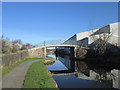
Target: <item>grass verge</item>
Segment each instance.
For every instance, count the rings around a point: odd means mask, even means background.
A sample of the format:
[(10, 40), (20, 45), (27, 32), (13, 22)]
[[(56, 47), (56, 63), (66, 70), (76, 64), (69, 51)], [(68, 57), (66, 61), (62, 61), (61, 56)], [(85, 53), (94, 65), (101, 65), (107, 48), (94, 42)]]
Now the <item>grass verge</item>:
[(51, 75), (50, 76), (50, 72), (47, 70), (45, 64), (44, 66), (44, 61), (36, 61), (38, 62), (34, 62), (30, 67), (28, 70), (27, 74), (26, 74), (23, 88), (56, 88), (55, 84)]
[[(40, 59), (44, 59), (46, 58), (41, 58), (35, 57), (37, 58), (29, 58), (22, 60), (21, 60), (16, 63), (10, 65), (3, 68), (2, 73), (2, 75), (6, 75), (5, 74), (10, 72), (13, 68), (22, 63), (27, 61)], [(0, 73), (1, 73), (1, 72), (0, 71)]]

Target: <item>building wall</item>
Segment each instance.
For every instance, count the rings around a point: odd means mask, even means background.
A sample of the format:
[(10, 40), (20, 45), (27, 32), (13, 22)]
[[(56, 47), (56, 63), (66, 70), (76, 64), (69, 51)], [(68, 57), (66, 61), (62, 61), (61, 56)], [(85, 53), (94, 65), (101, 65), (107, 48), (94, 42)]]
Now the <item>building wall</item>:
[(118, 25), (120, 25), (120, 23), (112, 23), (114, 24), (110, 24), (110, 28), (111, 34), (112, 34), (110, 39), (109, 42), (110, 43), (114, 45), (120, 46), (118, 45), (120, 45), (120, 41), (119, 43), (118, 39), (119, 41), (118, 37), (120, 37), (120, 35), (118, 33), (119, 30)]
[(82, 46), (83, 42), (85, 47), (85, 43), (86, 45), (86, 46), (91, 44), (98, 39), (100, 35), (103, 36), (104, 35), (109, 36), (108, 42), (114, 45), (120, 46), (120, 31), (118, 27), (119, 25), (120, 27), (120, 23), (112, 23), (112, 24), (105, 26), (101, 28), (85, 32), (79, 33), (70, 38), (66, 41), (65, 42), (64, 44), (69, 44)]
[(76, 44), (76, 34), (70, 38), (63, 43), (64, 44), (72, 45)]
[[(95, 32), (91, 35), (90, 34), (89, 40), (89, 44), (90, 44), (97, 40), (97, 38), (98, 40), (100, 36), (103, 40), (106, 40), (111, 44), (116, 45), (114, 46), (119, 46), (120, 41), (119, 43), (118, 39), (119, 35), (118, 34), (119, 29), (118, 26), (120, 23), (114, 23), (109, 25), (108, 25), (99, 29), (99, 30)], [(104, 38), (105, 38), (106, 39), (104, 39)]]
[(78, 40), (77, 42), (77, 46), (78, 45), (82, 47), (87, 47), (88, 45), (88, 37), (84, 38), (82, 40)]
[(118, 24), (118, 30), (119, 28), (118, 33), (118, 44), (120, 47), (120, 24)]
[(97, 29), (89, 31), (76, 34), (64, 42), (63, 44), (74, 45), (84, 46), (88, 46), (89, 42), (90, 44), (89, 40), (89, 36), (93, 33), (99, 29)]
[(108, 26), (105, 26), (101, 28), (96, 30), (97, 31), (92, 32), (91, 36), (90, 34), (89, 36), (89, 40), (88, 41), (89, 45), (93, 43), (95, 42), (93, 41), (95, 41), (100, 38), (102, 38), (100, 37), (106, 35), (106, 39), (107, 37), (110, 32), (110, 25), (106, 25)]

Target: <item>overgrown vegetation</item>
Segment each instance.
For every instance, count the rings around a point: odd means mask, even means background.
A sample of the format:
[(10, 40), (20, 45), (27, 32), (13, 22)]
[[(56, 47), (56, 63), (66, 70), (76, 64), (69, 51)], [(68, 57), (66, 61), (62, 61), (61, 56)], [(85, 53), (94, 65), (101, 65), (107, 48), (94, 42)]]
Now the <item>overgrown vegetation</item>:
[(35, 47), (29, 43), (23, 44), (21, 40), (11, 40), (7, 37), (2, 36), (0, 39), (0, 40), (2, 43), (2, 54), (6, 54), (15, 53), (19, 51), (28, 49), (32, 47)]
[(23, 88), (56, 88), (55, 84), (51, 75), (50, 74), (50, 73), (46, 68), (43, 62), (44, 61), (37, 61), (39, 62), (34, 62), (30, 67), (25, 78), (25, 80)]

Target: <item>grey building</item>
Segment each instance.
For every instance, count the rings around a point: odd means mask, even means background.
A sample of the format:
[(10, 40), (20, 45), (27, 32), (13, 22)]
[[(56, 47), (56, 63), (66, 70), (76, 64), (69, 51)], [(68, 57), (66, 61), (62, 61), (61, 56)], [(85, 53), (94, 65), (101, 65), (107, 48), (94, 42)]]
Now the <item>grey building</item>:
[(120, 32), (119, 28), (120, 24), (118, 21), (117, 23), (113, 23), (103, 27), (95, 30), (91, 30), (86, 32), (78, 33), (73, 36), (64, 42), (63, 44), (73, 45), (77, 45), (81, 46), (86, 47), (90, 45), (100, 38), (100, 36), (102, 40), (105, 40), (105, 37), (108, 42), (109, 43), (116, 46), (120, 46)]

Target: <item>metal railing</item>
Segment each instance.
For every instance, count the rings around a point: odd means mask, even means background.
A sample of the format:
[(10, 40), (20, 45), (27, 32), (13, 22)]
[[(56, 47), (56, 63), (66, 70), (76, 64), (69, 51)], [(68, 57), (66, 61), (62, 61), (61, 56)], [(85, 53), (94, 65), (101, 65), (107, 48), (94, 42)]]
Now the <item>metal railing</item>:
[(48, 41), (43, 41), (37, 44), (35, 44), (35, 47), (39, 47), (49, 45), (61, 45), (66, 41), (64, 40), (46, 40)]
[(72, 41), (67, 41), (67, 42), (64, 40), (46, 40), (48, 41), (43, 41), (39, 43), (34, 45), (36, 47), (40, 47), (50, 45), (64, 45), (62, 44), (67, 45), (76, 45), (80, 47), (86, 47), (87, 49), (88, 45), (86, 42), (76, 41), (72, 40), (74, 41), (70, 40)]

